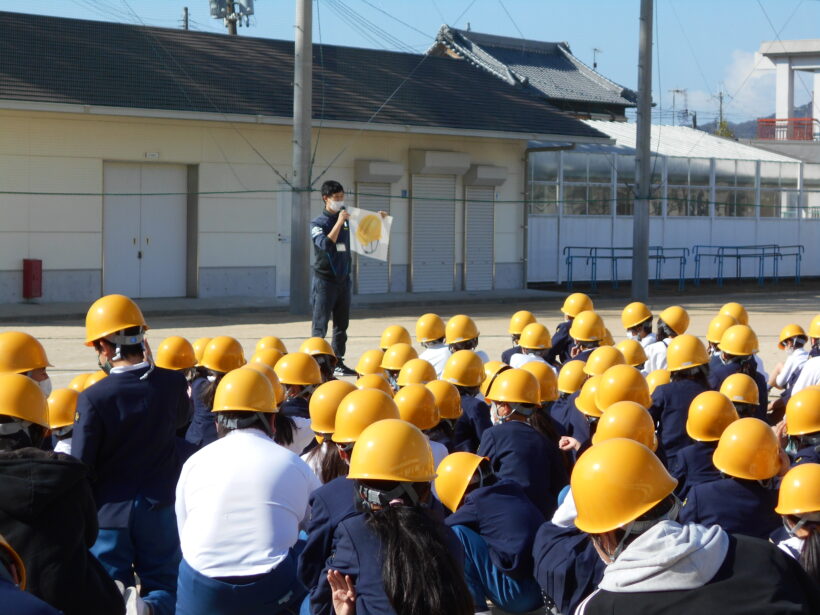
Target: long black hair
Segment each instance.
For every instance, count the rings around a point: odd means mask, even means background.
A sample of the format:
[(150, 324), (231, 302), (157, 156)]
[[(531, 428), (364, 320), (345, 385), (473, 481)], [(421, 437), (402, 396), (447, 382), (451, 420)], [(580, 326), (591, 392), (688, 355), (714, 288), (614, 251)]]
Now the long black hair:
[(799, 560), (801, 564), (811, 578), (814, 579), (815, 583), (820, 584), (820, 526), (816, 523), (811, 523), (807, 528), (810, 532), (808, 537), (804, 541)]
[[(366, 511), (367, 524), (379, 539), (383, 556), (382, 575), (385, 592), (397, 615), (472, 615), (474, 611), (471, 596), (463, 577), (463, 572), (445, 546), (440, 527), (436, 525), (420, 506), (390, 505), (380, 509)], [(421, 498), (430, 497), (430, 483), (416, 483), (412, 485)], [(386, 483), (379, 481), (384, 486), (386, 491), (392, 488)]]
[(349, 467), (347, 463), (341, 458), (337, 446), (326, 436), (321, 444), (312, 448), (307, 454), (306, 461), (310, 465), (315, 458), (319, 457), (319, 478), (322, 483), (325, 484), (336, 478), (347, 475)]
[(711, 388), (708, 381), (709, 369), (708, 364), (705, 364), (686, 369), (678, 370), (671, 372), (670, 377), (670, 381), (675, 382), (683, 380), (691, 380), (700, 384), (706, 390)]
[(216, 390), (219, 383), (226, 373), (205, 369), (204, 377), (208, 378), (212, 376), (213, 380), (208, 379), (200, 394), (200, 400), (205, 407), (212, 410)]
[(283, 446), (287, 446), (293, 443), (294, 439), (294, 431), (296, 430), (295, 421), (290, 417), (278, 412), (275, 416), (274, 420), (275, 427), (274, 442)]

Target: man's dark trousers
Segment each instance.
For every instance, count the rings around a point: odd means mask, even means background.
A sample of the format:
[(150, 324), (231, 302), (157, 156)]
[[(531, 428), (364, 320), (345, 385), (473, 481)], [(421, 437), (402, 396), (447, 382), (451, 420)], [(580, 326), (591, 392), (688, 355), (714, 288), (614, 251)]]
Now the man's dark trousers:
[(329, 320), (332, 316), (333, 324), (332, 347), (337, 357), (342, 359), (345, 355), (347, 336), (346, 332), (349, 322), (350, 306), (352, 290), (352, 282), (349, 276), (341, 281), (336, 281), (314, 276), (312, 292), (313, 313), (312, 320), (312, 336), (324, 338), (327, 333)]

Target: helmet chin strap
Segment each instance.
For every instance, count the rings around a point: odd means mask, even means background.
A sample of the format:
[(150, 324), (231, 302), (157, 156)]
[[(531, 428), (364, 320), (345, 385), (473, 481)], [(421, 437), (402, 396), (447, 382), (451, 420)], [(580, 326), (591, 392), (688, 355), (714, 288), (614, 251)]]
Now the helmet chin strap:
[(613, 562), (618, 558), (626, 547), (626, 541), (632, 535), (638, 535), (642, 534), (662, 521), (671, 520), (676, 520), (682, 506), (680, 499), (672, 493), (673, 503), (669, 510), (663, 515), (656, 519), (642, 521), (636, 520), (631, 521), (624, 529), (624, 534), (613, 553), (606, 553)]

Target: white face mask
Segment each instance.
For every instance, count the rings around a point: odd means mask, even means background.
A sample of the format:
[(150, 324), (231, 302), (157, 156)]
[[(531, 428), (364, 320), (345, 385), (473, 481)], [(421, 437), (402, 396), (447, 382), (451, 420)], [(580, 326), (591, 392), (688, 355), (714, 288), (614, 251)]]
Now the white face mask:
[(794, 352), (795, 348), (790, 346), (785, 348), (785, 353), (788, 355), (792, 355)]
[(327, 202), (327, 206), (330, 211), (337, 213), (343, 208), (345, 204), (343, 200), (339, 201), (329, 199)]
[(40, 389), (47, 398), (51, 395), (52, 389), (52, 383), (49, 377), (43, 380), (36, 383)]
[(626, 335), (627, 339), (632, 340), (637, 338), (637, 336), (630, 330), (629, 329), (626, 333)]

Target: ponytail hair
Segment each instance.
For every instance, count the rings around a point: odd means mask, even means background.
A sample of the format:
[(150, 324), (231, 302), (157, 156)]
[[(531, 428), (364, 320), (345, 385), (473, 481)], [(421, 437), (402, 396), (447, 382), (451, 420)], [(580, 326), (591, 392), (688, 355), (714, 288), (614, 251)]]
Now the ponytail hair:
[(748, 355), (742, 358), (738, 361), (740, 366), (740, 372), (754, 378), (755, 374), (757, 371), (757, 363), (754, 354)]
[(312, 467), (312, 463), (318, 456), (319, 474), (319, 478), (322, 483), (325, 484), (338, 477), (345, 476), (348, 472), (348, 465), (341, 457), (339, 453), (338, 448), (326, 435), (321, 445), (313, 447), (307, 454), (306, 461)]
[[(471, 595), (465, 583), (462, 571), (445, 546), (440, 527), (434, 523), (420, 506), (388, 506), (366, 512), (367, 524), (379, 539), (383, 556), (382, 577), (386, 594), (397, 615), (472, 615), (474, 611)], [(412, 485), (422, 498), (429, 497), (430, 483), (416, 483)]]
[(280, 412), (276, 412), (274, 420), (275, 430), (274, 441), (282, 446), (286, 447), (294, 442), (295, 421), (292, 418)]
[(810, 532), (808, 537), (804, 540), (799, 559), (802, 566), (810, 577), (814, 580), (816, 584), (820, 584), (820, 527), (815, 522), (808, 527)]
[(670, 381), (674, 382), (684, 380), (691, 380), (700, 384), (707, 390), (711, 388), (708, 381), (709, 369), (708, 364), (705, 364), (686, 369), (678, 370), (671, 372), (670, 377)]

